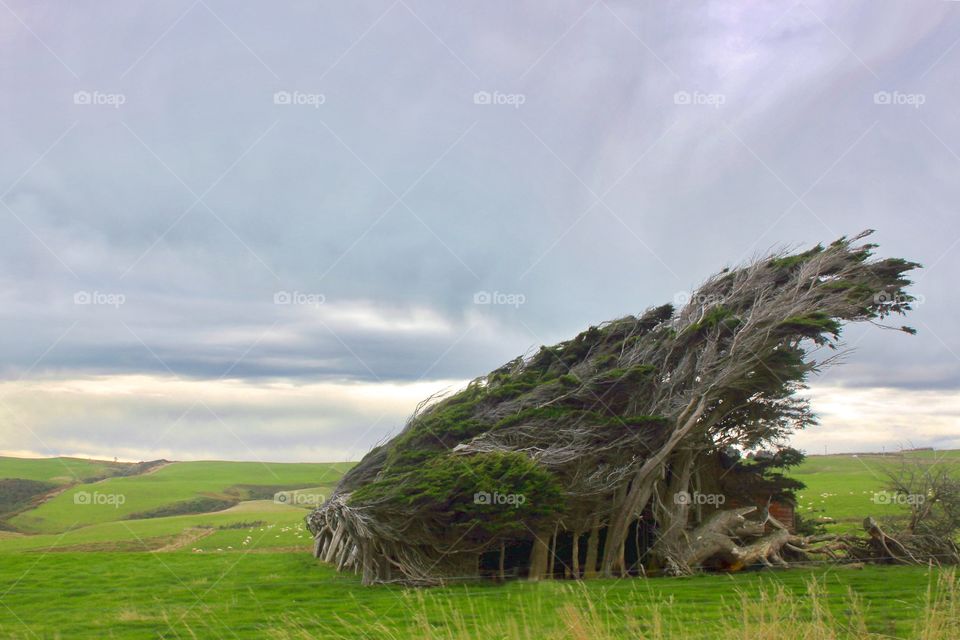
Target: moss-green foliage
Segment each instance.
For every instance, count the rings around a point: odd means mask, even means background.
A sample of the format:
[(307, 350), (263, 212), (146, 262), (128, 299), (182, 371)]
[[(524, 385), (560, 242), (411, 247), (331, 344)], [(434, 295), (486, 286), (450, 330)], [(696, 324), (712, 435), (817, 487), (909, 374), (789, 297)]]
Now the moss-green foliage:
[(841, 324), (839, 320), (823, 312), (812, 312), (805, 315), (790, 317), (779, 323), (778, 328), (785, 333), (791, 335), (801, 335), (811, 339), (818, 344), (825, 344), (827, 340), (825, 334), (838, 338), (841, 330)]
[(477, 418), (480, 410), (493, 404), (513, 400), (544, 385), (555, 384), (568, 389), (574, 388), (580, 384), (579, 378), (567, 372), (569, 368), (565, 365), (559, 368), (552, 366), (550, 358), (560, 358), (559, 352), (543, 357), (539, 367), (529, 366), (517, 373), (512, 373), (504, 368), (491, 373), (485, 381), (475, 381), (462, 391), (441, 401), (418, 416), (411, 426), (391, 443), (388, 455), (388, 468), (393, 472), (411, 468), (421, 464), (453, 447), (494, 427), (492, 423)]
[(797, 254), (776, 258), (770, 259), (770, 265), (776, 269), (790, 270), (802, 264), (808, 260), (820, 254), (824, 251), (824, 247), (820, 243), (809, 250)]
[(524, 454), (517, 452), (492, 452), (465, 456), (450, 453), (434, 459), (415, 470), (366, 484), (351, 495), (350, 504), (357, 506), (368, 503), (385, 501), (399, 508), (414, 507), (420, 512), (429, 514), (423, 521), (436, 521), (440, 527), (470, 525), (472, 535), (493, 536), (511, 532), (518, 533), (534, 525), (539, 519), (556, 514), (562, 510), (561, 487), (552, 474)]
[(561, 376), (557, 379), (558, 383), (566, 387), (576, 387), (581, 383), (580, 379), (576, 376), (572, 374), (566, 374)]
[(222, 492), (232, 498), (243, 501), (250, 500), (272, 500), (279, 492), (290, 492), (302, 489), (314, 488), (317, 482), (304, 482), (306, 483), (288, 484), (239, 484), (229, 487)]
[(411, 426), (391, 443), (387, 465), (390, 470), (397, 471), (417, 466), (458, 443), (481, 433), (486, 429), (486, 425), (474, 417), (478, 405), (486, 398), (489, 392), (487, 388), (475, 382), (462, 391), (440, 402), (417, 417)]
[(592, 413), (560, 405), (552, 405), (543, 407), (530, 407), (500, 420), (492, 426), (494, 430), (521, 424), (534, 422), (568, 420), (577, 413), (586, 414)]
[(30, 504), (31, 501), (48, 492), (56, 489), (58, 485), (49, 482), (24, 479), (5, 478), (0, 480), (0, 518), (7, 514), (14, 512)]
[(656, 371), (656, 367), (649, 365), (635, 365), (627, 367), (610, 369), (597, 376), (591, 381), (594, 386), (600, 388), (606, 388), (613, 384), (620, 385), (638, 385), (650, 379)]
[(683, 332), (683, 337), (688, 338), (705, 335), (718, 328), (731, 332), (737, 328), (741, 321), (734, 313), (734, 312), (723, 305), (717, 305), (710, 308), (698, 322), (691, 323)]
[(131, 520), (157, 518), (179, 515), (206, 513), (225, 510), (237, 504), (237, 500), (208, 497), (199, 497), (194, 499), (178, 502), (149, 510), (131, 513), (125, 517)]

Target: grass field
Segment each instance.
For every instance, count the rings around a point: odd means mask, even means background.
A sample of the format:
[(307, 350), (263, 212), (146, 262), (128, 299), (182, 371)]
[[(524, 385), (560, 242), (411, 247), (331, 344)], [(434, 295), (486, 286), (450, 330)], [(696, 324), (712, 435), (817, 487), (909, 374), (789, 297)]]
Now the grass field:
[[(202, 497), (228, 500), (242, 494), (247, 487), (266, 488), (270, 496), (285, 488), (317, 487), (320, 493), (330, 491), (349, 464), (275, 464), (227, 462), (181, 462), (171, 464), (145, 475), (107, 479), (94, 484), (73, 486), (37, 508), (11, 519), (9, 523), (21, 531), (34, 533), (58, 533), (82, 526), (116, 521), (137, 513)], [(78, 498), (78, 494), (90, 495), (89, 500)], [(6, 472), (0, 463), (0, 478)], [(233, 487), (236, 495), (228, 493)]]
[[(883, 491), (887, 481), (883, 471), (897, 468), (901, 463), (901, 458), (897, 455), (858, 454), (851, 455), (809, 456), (802, 465), (791, 472), (792, 476), (804, 482), (808, 487), (798, 493), (798, 513), (807, 518), (826, 516), (834, 519), (836, 523), (827, 527), (831, 531), (846, 531), (860, 528), (866, 514), (878, 517), (895, 515), (904, 512), (906, 507), (885, 503)], [(960, 463), (960, 451), (920, 451), (906, 454), (909, 458), (935, 464), (957, 467)]]
[[(181, 554), (101, 553), (10, 555), (0, 566), (0, 583), (11, 585), (0, 606), (0, 633), (6, 638), (54, 637), (55, 632), (65, 638), (254, 637), (354, 638), (425, 637), (424, 626), (442, 638), (444, 629), (460, 616), (472, 627), (490, 629), (489, 638), (503, 637), (512, 624), (537, 630), (533, 637), (548, 637), (563, 630), (562, 610), (572, 603), (601, 602), (607, 623), (615, 637), (631, 638), (659, 615), (668, 632), (684, 627), (697, 629), (705, 639), (739, 604), (738, 590), (753, 595), (781, 584), (789, 592), (805, 599), (809, 579), (817, 579), (826, 594), (824, 602), (838, 618), (848, 614), (850, 592), (856, 594), (868, 605), (870, 631), (904, 638), (916, 624), (932, 574), (925, 568), (871, 568), (863, 570), (797, 571), (764, 574), (714, 575), (683, 579), (591, 581), (579, 586), (560, 582), (463, 585), (420, 591), (391, 587), (364, 588), (354, 576), (339, 576), (306, 554), (258, 553), (207, 556), (201, 559)], [(104, 593), (116, 593), (121, 597), (105, 598)]]
[[(755, 603), (762, 591), (781, 603), (771, 607), (800, 617), (775, 623), (798, 629), (821, 608), (837, 617), (829, 626), (848, 629), (849, 634), (795, 636), (816, 638), (857, 637), (854, 617), (879, 637), (914, 637), (928, 588), (939, 577), (936, 569), (893, 567), (803, 569), (675, 579), (491, 584), (475, 583), (421, 591), (392, 587), (363, 588), (355, 575), (338, 575), (309, 556), (311, 539), (302, 522), (309, 508), (330, 491), (349, 464), (273, 464), (218, 462), (172, 463), (147, 474), (83, 482), (115, 473), (114, 464), (70, 459), (32, 460), (0, 458), (0, 478), (44, 481), (60, 486), (60, 494), (9, 519), (16, 532), (0, 531), (0, 638), (329, 638), (560, 638), (681, 638), (725, 637), (723, 623), (746, 615), (742, 602)], [(799, 496), (800, 512), (807, 517), (831, 516), (834, 528), (857, 528), (864, 515), (895, 514), (899, 507), (874, 502), (873, 495), (884, 488), (882, 467), (899, 463), (893, 456), (812, 456), (792, 474), (809, 485)], [(176, 511), (198, 499), (233, 500), (233, 506), (213, 512), (128, 519), (139, 513)], [(936, 462), (960, 463), (960, 452), (911, 454)], [(124, 497), (120, 500), (76, 499), (82, 494)], [(812, 601), (806, 592), (814, 580), (821, 595)], [(756, 629), (773, 621), (749, 622)], [(782, 636), (738, 635), (744, 639)]]
[(56, 484), (68, 484), (107, 475), (122, 466), (116, 463), (64, 457), (40, 459), (29, 459), (0, 456), (0, 478), (14, 478), (52, 482)]

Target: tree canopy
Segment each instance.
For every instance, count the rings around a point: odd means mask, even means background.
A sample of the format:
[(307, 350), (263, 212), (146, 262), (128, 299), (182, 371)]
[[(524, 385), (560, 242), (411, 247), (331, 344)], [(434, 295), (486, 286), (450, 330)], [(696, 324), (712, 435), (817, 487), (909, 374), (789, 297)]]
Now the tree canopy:
[[(797, 253), (783, 251), (740, 267), (725, 269), (702, 284), (681, 309), (668, 304), (589, 328), (572, 339), (514, 359), (448, 397), (427, 399), (396, 438), (370, 452), (343, 480), (332, 498), (308, 518), (322, 557), (362, 571), (367, 582), (391, 579), (422, 583), (476, 569), (478, 556), (506, 541), (532, 541), (530, 573), (535, 576), (545, 539), (562, 530), (573, 535), (575, 550), (581, 533), (604, 531), (603, 551), (596, 567), (609, 576), (626, 571), (624, 551), (629, 532), (646, 516), (658, 523), (658, 540), (650, 561), (677, 564), (676, 544), (698, 515), (674, 497), (704, 484), (701, 472), (716, 473), (718, 456), (729, 449), (781, 448), (790, 434), (815, 422), (807, 399), (798, 394), (811, 374), (837, 362), (843, 325), (854, 321), (881, 324), (888, 317), (910, 311), (907, 273), (920, 265), (900, 258), (876, 258), (867, 232)], [(524, 496), (521, 505), (492, 504), (474, 498), (484, 494)], [(907, 326), (893, 329), (913, 334)]]

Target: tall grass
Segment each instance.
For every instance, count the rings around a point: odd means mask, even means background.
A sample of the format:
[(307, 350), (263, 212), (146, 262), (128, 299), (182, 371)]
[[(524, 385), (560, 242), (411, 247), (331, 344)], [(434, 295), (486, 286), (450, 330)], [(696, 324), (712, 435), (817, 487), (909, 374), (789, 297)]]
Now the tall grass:
[[(412, 614), (409, 625), (402, 629), (377, 619), (375, 610), (363, 611), (345, 621), (357, 631), (357, 636), (345, 636), (340, 632), (320, 633), (325, 638), (367, 637), (394, 640), (641, 640), (874, 640), (893, 638), (890, 630), (879, 631), (871, 623), (871, 609), (851, 590), (838, 602), (833, 603), (824, 583), (812, 577), (806, 584), (806, 594), (797, 594), (782, 586), (772, 586), (757, 592), (738, 591), (735, 597), (723, 602), (719, 616), (707, 620), (675, 613), (669, 600), (647, 603), (641, 616), (608, 607), (599, 594), (576, 585), (563, 587), (566, 593), (550, 596), (553, 615), (544, 616), (543, 602), (522, 609), (519, 615), (498, 614), (495, 606), (479, 605), (471, 599), (435, 601), (429, 592), (418, 591), (407, 595), (403, 604)], [(922, 609), (906, 638), (914, 640), (960, 640), (960, 586), (953, 570), (947, 570), (930, 579)], [(302, 640), (317, 638), (318, 620), (309, 621), (309, 631), (304, 621), (290, 619), (283, 629), (273, 631), (270, 637), (276, 640)]]

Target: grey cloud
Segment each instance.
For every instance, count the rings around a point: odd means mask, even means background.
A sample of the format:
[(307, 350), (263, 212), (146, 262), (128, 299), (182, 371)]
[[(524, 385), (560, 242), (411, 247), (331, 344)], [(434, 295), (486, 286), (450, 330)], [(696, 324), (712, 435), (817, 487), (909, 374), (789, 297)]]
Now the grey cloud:
[[(549, 12), (534, 3), (445, 6), (422, 2), (330, 6), (155, 5), (108, 2), (93, 10), (14, 1), (9, 5), (69, 68), (15, 21), (1, 27), (5, 72), (0, 100), (0, 193), (12, 212), (0, 206), (0, 359), (4, 378), (142, 373), (205, 380), (224, 375), (252, 381), (469, 379), (530, 348), (563, 339), (591, 324), (668, 301), (718, 269), (784, 244), (803, 245), (875, 227), (884, 252), (928, 263), (916, 288), (926, 299), (910, 322), (921, 331), (915, 338), (856, 328), (848, 335), (857, 348), (848, 365), (826, 373), (820, 385), (952, 390), (958, 383), (955, 275), (960, 264), (957, 165), (960, 143), (951, 70), (960, 8), (947, 3), (917, 6), (894, 2), (665, 5), (554, 3)], [(327, 302), (316, 317), (270, 302), (278, 290), (322, 294)], [(127, 302), (119, 309), (73, 305), (76, 291), (123, 293)], [(523, 294), (520, 308), (473, 305), (478, 290)], [(79, 90), (123, 94), (122, 106), (73, 104)], [(321, 106), (274, 104), (277, 91), (324, 94)], [(473, 103), (477, 91), (523, 95), (523, 105)], [(875, 103), (876, 92), (924, 96), (922, 106)], [(324, 314), (359, 308), (384, 322), (373, 326)]]

